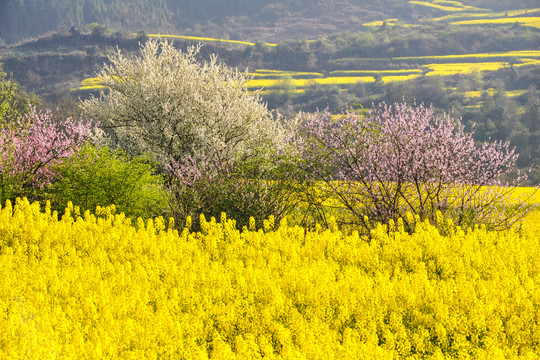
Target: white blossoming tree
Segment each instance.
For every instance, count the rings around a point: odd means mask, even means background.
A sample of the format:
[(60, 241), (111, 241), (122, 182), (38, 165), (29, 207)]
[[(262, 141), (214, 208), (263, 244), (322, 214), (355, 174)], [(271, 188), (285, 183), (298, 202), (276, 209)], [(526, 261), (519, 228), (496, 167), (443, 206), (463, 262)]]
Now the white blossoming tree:
[[(119, 50), (109, 60), (98, 75), (105, 86), (99, 97), (93, 97), (83, 102), (82, 107), (86, 114), (99, 122), (116, 144), (134, 155), (145, 153), (153, 157), (171, 177), (171, 181), (176, 184), (175, 190), (180, 218), (203, 212), (213, 214), (218, 206), (229, 211), (229, 216), (257, 216), (260, 209), (255, 209), (245, 204), (260, 204), (262, 195), (270, 196), (261, 178), (273, 161), (282, 143), (283, 130), (280, 123), (260, 100), (258, 93), (248, 91), (247, 83), (250, 79), (249, 75), (220, 63), (214, 55), (208, 62), (200, 63), (195, 59), (200, 47), (190, 47), (184, 52), (175, 48), (172, 43), (162, 40), (150, 40), (140, 47), (140, 56), (127, 56)], [(255, 173), (259, 179), (254, 189), (246, 189), (247, 179), (253, 179)], [(278, 212), (272, 199), (272, 207), (261, 212), (261, 218)], [(220, 195), (226, 202), (234, 198), (234, 205), (219, 203)], [(226, 184), (216, 185), (224, 180)]]
[(173, 44), (162, 40), (150, 40), (140, 47), (140, 57), (125, 56), (120, 50), (114, 55), (109, 57), (109, 64), (105, 65), (98, 75), (105, 87), (98, 98), (92, 98), (83, 102), (84, 111), (96, 120), (123, 146), (134, 152), (147, 152), (164, 162), (172, 160), (181, 163), (186, 156), (193, 157), (203, 153), (207, 156), (225, 162), (239, 155), (251, 155), (262, 147), (274, 144), (279, 137), (279, 125), (261, 101), (257, 93), (249, 92), (247, 88), (248, 75), (218, 62), (214, 55), (209, 61), (202, 64), (195, 59), (200, 47), (190, 47), (186, 52), (176, 49)]

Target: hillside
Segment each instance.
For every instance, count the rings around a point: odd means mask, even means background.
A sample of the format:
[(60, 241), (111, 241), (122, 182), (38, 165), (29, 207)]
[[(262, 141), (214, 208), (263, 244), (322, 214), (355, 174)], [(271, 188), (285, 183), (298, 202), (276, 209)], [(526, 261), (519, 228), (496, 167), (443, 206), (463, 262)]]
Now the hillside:
[(133, 0), (128, 2), (117, 0), (76, 0), (67, 2), (58, 0), (9, 0), (0, 2), (0, 45), (4, 42), (9, 44), (63, 28), (79, 28), (96, 22), (121, 31), (134, 32), (162, 32), (255, 41), (260, 39), (271, 42), (279, 42), (301, 37), (318, 38), (337, 32), (362, 30), (363, 24), (388, 19), (398, 19), (405, 24), (417, 24), (422, 20), (446, 15), (450, 9), (451, 13), (468, 12), (504, 11), (539, 7), (537, 0), (518, 0), (510, 2), (505, 0), (469, 0), (466, 7), (460, 8), (459, 2), (436, 1), (434, 6), (426, 1), (386, 0), (328, 0), (315, 2), (308, 0), (197, 0)]

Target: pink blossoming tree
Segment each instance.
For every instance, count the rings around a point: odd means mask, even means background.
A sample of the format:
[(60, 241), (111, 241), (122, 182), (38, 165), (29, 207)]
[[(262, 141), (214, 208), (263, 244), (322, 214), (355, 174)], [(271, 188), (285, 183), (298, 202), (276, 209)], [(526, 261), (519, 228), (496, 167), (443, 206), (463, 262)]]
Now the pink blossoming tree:
[(5, 199), (20, 196), (25, 196), (32, 200), (40, 200), (40, 194), (54, 179), (56, 175), (52, 167), (70, 156), (84, 143), (91, 133), (92, 126), (90, 121), (76, 121), (71, 118), (59, 121), (51, 110), (39, 111), (33, 108), (25, 115), (20, 123), (11, 123), (3, 126), (0, 133), (0, 198)]
[(357, 112), (346, 112), (336, 116), (326, 111), (306, 115), (298, 136), (294, 141), (299, 169), (300, 188), (304, 193), (304, 200), (323, 217), (329, 208), (345, 213), (344, 218), (351, 223), (369, 228), (373, 221), (390, 222), (403, 222), (406, 229), (412, 231), (417, 220), (441, 221), (441, 215), (462, 226), (485, 224), (488, 228), (501, 229), (510, 226), (526, 214), (529, 208), (524, 201), (510, 200), (518, 184), (524, 177), (519, 175), (510, 182), (502, 182), (503, 177), (512, 171), (518, 156), (507, 143), (489, 142), (478, 145), (473, 141), (472, 132), (466, 132), (460, 121), (448, 115), (437, 117), (432, 108), (399, 103), (392, 106), (383, 104), (364, 115)]

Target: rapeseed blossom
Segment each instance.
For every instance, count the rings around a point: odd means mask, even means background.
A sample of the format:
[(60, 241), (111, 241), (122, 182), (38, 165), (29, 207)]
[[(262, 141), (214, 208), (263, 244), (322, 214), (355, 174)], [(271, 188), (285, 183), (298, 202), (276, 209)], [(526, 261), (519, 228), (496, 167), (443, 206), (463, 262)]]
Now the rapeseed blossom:
[(540, 304), (540, 212), (533, 213), (519, 229), (491, 233), (482, 227), (464, 229), (447, 222), (445, 237), (430, 223), (419, 222), (412, 234), (404, 232), (402, 219), (389, 226), (374, 223), (368, 239), (355, 232), (347, 235), (336, 228), (308, 230), (267, 219), (262, 230), (253, 224), (241, 231), (224, 213), (219, 220), (201, 217), (201, 232), (189, 231), (191, 219), (184, 229), (174, 229), (162, 218), (132, 222), (110, 206), (81, 214), (77, 207), (69, 204), (62, 218), (47, 206), (41, 211), (39, 204), (19, 199), (14, 205), (8, 201), (0, 210), (0, 359), (109, 359), (113, 358), (180, 359), (261, 359), (486, 358), (532, 358), (540, 352), (537, 321)]

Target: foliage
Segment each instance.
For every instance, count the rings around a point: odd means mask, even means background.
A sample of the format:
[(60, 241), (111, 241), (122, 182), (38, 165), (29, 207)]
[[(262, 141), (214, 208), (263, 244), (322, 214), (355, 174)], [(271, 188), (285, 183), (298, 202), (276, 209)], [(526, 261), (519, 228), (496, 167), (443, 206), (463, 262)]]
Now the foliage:
[(202, 213), (210, 217), (219, 217), (224, 210), (236, 221), (239, 228), (249, 225), (250, 218), (254, 218), (259, 225), (271, 215), (278, 221), (296, 206), (294, 195), (291, 191), (291, 178), (283, 161), (283, 155), (274, 152), (270, 160), (263, 157), (259, 157), (251, 159), (239, 159), (226, 167), (213, 163), (211, 159), (202, 158), (198, 160), (190, 158), (184, 163), (171, 165), (171, 170), (174, 175), (170, 185), (175, 201), (173, 205), (173, 212), (177, 220), (183, 222), (189, 217), (193, 218), (193, 229), (199, 229), (198, 216)]
[(264, 231), (235, 230), (234, 221), (222, 216), (217, 220), (201, 220), (202, 232), (174, 231), (160, 218), (132, 224), (112, 207), (82, 214), (71, 205), (61, 221), (47, 207), (41, 213), (38, 205), (18, 200), (13, 207), (9, 202), (0, 211), (0, 326), (0, 357), (12, 359), (84, 358), (287, 359), (406, 359), (415, 358), (438, 359), (531, 359), (540, 353), (537, 324), (540, 280), (540, 213), (535, 212), (522, 228), (493, 233), (482, 227), (467, 230), (450, 224), (447, 236), (441, 236), (437, 228), (425, 222), (419, 223), (414, 234), (407, 234), (399, 222), (390, 230), (383, 225), (375, 225), (369, 242), (354, 233), (347, 236), (336, 230), (312, 231), (267, 219)]
[(153, 169), (147, 158), (142, 156), (133, 158), (128, 157), (122, 149), (113, 151), (106, 147), (97, 147), (87, 144), (70, 157), (54, 167), (54, 172), (58, 175), (58, 179), (48, 191), (49, 196), (53, 210), (62, 210), (70, 200), (80, 207), (81, 211), (89, 210), (93, 211), (98, 206), (106, 206), (114, 204), (118, 210), (133, 218), (141, 217), (148, 218), (161, 214), (165, 214), (168, 210), (168, 194), (164, 187), (164, 180), (161, 176), (152, 174)]
[(30, 105), (36, 105), (39, 101), (36, 96), (28, 93), (16, 82), (4, 72), (4, 68), (2, 63), (0, 63), (0, 129), (10, 123), (20, 120), (22, 115), (28, 111)]
[(11, 199), (20, 196), (25, 196), (33, 200), (41, 200), (44, 190), (55, 178), (57, 174), (54, 170), (54, 166), (70, 156), (81, 146), (90, 135), (92, 124), (88, 121), (76, 121), (72, 118), (60, 119), (50, 110), (41, 111), (31, 108), (30, 112), (24, 115), (20, 122), (13, 122), (4, 126), (0, 135), (0, 200)]
[(484, 143), (477, 147), (470, 131), (466, 132), (461, 122), (449, 116), (437, 117), (431, 108), (421, 106), (410, 106), (403, 102), (390, 106), (383, 104), (369, 112), (367, 116), (357, 112), (347, 112), (334, 116), (328, 110), (305, 116), (299, 138), (293, 142), (296, 147), (299, 179), (304, 185), (301, 189), (309, 206), (317, 208), (332, 206), (347, 213), (348, 221), (369, 229), (372, 221), (385, 222), (402, 220), (407, 230), (412, 231), (413, 224), (407, 212), (436, 224), (439, 212), (462, 227), (482, 223), (489, 228), (500, 229), (507, 228), (523, 217), (530, 209), (523, 201), (506, 209), (509, 200), (522, 177), (518, 176), (514, 181), (505, 183), (500, 179), (512, 170), (518, 157), (506, 142)]
[[(124, 147), (132, 154), (148, 153), (161, 167), (160, 171), (169, 173), (169, 181), (177, 198), (177, 216), (181, 219), (195, 211), (215, 212), (216, 206), (226, 206), (218, 211), (229, 211), (241, 217), (235, 209), (243, 206), (248, 198), (251, 205), (242, 212), (248, 217), (253, 210), (257, 199), (267, 204), (266, 197), (275, 195), (260, 184), (267, 180), (260, 176), (274, 165), (269, 162), (270, 151), (280, 150), (282, 132), (281, 126), (261, 102), (257, 93), (250, 93), (247, 88), (248, 76), (219, 63), (214, 56), (209, 63), (201, 64), (194, 59), (199, 49), (191, 47), (185, 53), (174, 48), (173, 44), (160, 40), (149, 40), (141, 49), (141, 58), (127, 58), (121, 53), (111, 57), (109, 65), (105, 65), (100, 78), (109, 91), (84, 102), (83, 109), (92, 117), (100, 120), (120, 146)], [(187, 184), (183, 179), (190, 174), (203, 171), (204, 175)], [(257, 164), (257, 172), (244, 173), (251, 165), (246, 164)], [(261, 212), (265, 217), (276, 208), (272, 207)], [(242, 193), (251, 195), (245, 199), (237, 199)], [(241, 200), (241, 204), (234, 203)]]

